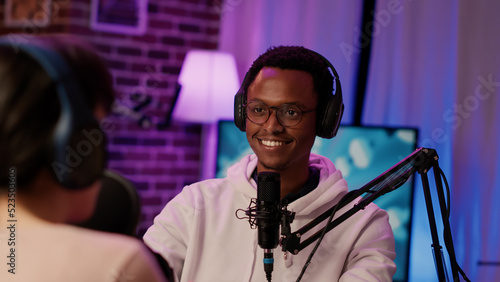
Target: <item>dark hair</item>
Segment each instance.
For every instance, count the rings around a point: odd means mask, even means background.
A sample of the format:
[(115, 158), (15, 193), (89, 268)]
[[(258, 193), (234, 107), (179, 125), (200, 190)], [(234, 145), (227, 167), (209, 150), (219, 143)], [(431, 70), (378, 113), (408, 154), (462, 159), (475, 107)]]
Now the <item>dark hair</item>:
[[(13, 167), (16, 171), (17, 186), (21, 187), (29, 184), (40, 170), (47, 165), (48, 146), (61, 109), (56, 90), (55, 83), (51, 81), (39, 63), (29, 55), (12, 46), (2, 45), (0, 51), (0, 187), (7, 186), (9, 169)], [(72, 69), (90, 109), (95, 109), (97, 105), (102, 105), (108, 113), (114, 98), (114, 94), (111, 76), (102, 59), (84, 42), (75, 37), (66, 35), (46, 35), (39, 37), (35, 37), (30, 44), (40, 45), (55, 51), (61, 55)]]
[[(264, 53), (259, 56), (253, 63), (246, 75), (244, 83), (242, 86), (246, 94), (249, 86), (252, 84), (260, 70), (265, 67), (274, 67), (282, 69), (298, 70), (310, 73), (313, 79), (314, 86), (314, 90), (318, 95), (318, 105), (326, 105), (329, 97), (332, 95), (334, 81), (327, 62), (320, 55), (313, 51), (301, 46), (276, 46), (270, 48)], [(323, 114), (324, 110), (319, 107), (318, 114)]]
[(103, 58), (99, 55), (93, 45), (77, 37), (64, 34), (52, 34), (39, 36), (36, 43), (49, 48), (60, 54), (72, 68), (72, 71), (78, 82), (84, 94), (89, 106), (93, 109), (97, 105), (103, 106), (107, 113), (111, 112), (112, 104), (115, 98), (115, 94), (112, 77)]

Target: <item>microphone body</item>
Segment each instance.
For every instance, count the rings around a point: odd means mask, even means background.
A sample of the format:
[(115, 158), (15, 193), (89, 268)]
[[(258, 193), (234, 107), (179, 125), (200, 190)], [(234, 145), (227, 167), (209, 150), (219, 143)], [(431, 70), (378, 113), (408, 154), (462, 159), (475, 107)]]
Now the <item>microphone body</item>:
[(273, 172), (262, 172), (258, 174), (257, 189), (257, 211), (259, 215), (256, 220), (258, 231), (258, 244), (264, 251), (264, 268), (268, 281), (271, 281), (271, 274), (273, 270), (273, 265), (274, 261), (273, 254), (273, 249), (277, 247), (279, 242), (280, 212), (280, 201), (281, 197), (280, 188), (280, 174)]

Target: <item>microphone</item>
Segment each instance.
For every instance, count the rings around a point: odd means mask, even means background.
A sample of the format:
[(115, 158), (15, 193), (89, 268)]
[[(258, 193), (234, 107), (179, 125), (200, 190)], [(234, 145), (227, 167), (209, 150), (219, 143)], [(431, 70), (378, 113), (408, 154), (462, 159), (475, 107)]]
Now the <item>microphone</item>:
[(257, 203), (256, 207), (258, 216), (256, 217), (256, 221), (258, 229), (258, 244), (264, 251), (264, 270), (268, 281), (271, 281), (271, 276), (273, 269), (274, 258), (273, 257), (273, 249), (277, 247), (279, 242), (280, 210), (280, 201), (281, 197), (280, 188), (280, 174), (275, 172), (262, 172), (258, 174), (257, 189)]

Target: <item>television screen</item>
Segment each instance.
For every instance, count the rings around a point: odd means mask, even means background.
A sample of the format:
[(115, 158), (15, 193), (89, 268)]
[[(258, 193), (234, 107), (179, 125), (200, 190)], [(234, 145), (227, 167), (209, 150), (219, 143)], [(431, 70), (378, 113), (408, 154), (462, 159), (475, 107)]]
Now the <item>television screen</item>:
[[(362, 126), (349, 126), (341, 125), (336, 137), (332, 139), (317, 138), (313, 147), (312, 152), (329, 158), (342, 173), (348, 184), (350, 190), (358, 189), (387, 170), (413, 152), (417, 146), (418, 130), (414, 128), (405, 128)], [(387, 211), (390, 217), (390, 222), (395, 237), (397, 257), (395, 261), (398, 268), (393, 281), (406, 281), (408, 276), (411, 218), (413, 191), (413, 177), (399, 188), (382, 196), (374, 201), (377, 205)], [(253, 153), (247, 142), (246, 135), (235, 126), (233, 121), (220, 121), (218, 125), (218, 147), (216, 159), (216, 177), (225, 177), (227, 169), (244, 156)]]

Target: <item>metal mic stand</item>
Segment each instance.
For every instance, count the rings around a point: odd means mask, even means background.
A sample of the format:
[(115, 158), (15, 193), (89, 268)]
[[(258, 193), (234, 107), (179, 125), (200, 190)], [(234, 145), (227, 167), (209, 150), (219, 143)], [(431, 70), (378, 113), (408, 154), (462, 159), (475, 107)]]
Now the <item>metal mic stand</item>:
[(433, 253), (435, 261), (437, 274), (439, 281), (448, 281), (445, 263), (437, 231), (432, 200), (427, 172), (429, 171), (429, 167), (433, 168), (436, 187), (438, 196), (441, 215), (444, 228), (444, 241), (449, 255), (453, 279), (455, 281), (459, 281), (458, 268), (459, 268), (456, 260), (449, 221), (449, 216), (444, 195), (440, 170), (438, 163), (438, 157), (436, 151), (432, 149), (426, 149), (428, 152), (428, 158), (424, 159), (424, 164), (418, 167), (418, 172), (421, 176), (422, 183), (426, 205), (429, 222), (431, 233)]
[[(445, 231), (444, 239), (446, 247), (449, 253), (454, 281), (459, 281), (458, 272), (460, 269), (456, 261), (449, 222), (449, 212), (447, 212), (442, 183), (441, 181), (440, 170), (437, 162), (438, 158), (435, 149), (419, 148), (414, 152), (394, 166), (361, 188), (348, 193), (333, 207), (295, 232), (291, 232), (290, 224), (293, 220), (294, 216), (284, 208), (282, 220), (282, 233), (281, 244), (283, 253), (289, 252), (296, 255), (303, 249), (318, 239), (323, 232), (328, 232), (335, 227), (376, 199), (381, 196), (396, 189), (406, 182), (411, 175), (418, 171), (422, 178), (423, 187), (433, 244), (432, 245), (438, 277), (439, 281), (447, 281), (446, 269), (439, 242), (434, 214), (427, 173), (433, 167), (439, 200), (441, 213)], [(325, 227), (301, 242), (302, 235), (311, 229), (337, 211), (363, 194), (361, 200), (346, 212), (334, 220), (327, 223)], [(466, 280), (465, 274), (461, 272)]]

